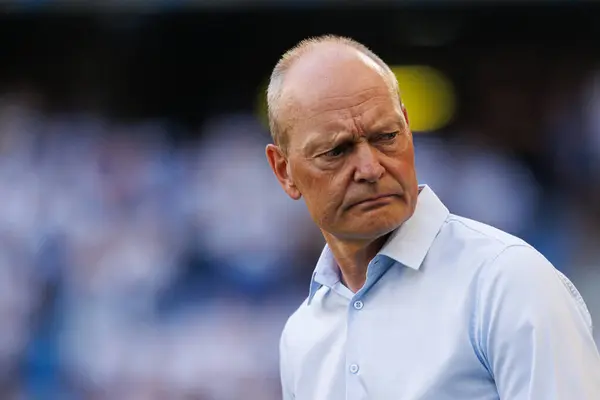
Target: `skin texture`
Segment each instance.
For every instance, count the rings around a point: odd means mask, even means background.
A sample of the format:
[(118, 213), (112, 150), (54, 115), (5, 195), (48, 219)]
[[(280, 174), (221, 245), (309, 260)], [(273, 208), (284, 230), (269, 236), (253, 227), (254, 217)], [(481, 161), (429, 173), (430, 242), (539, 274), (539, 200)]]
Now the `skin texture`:
[(392, 89), (390, 78), (378, 65), (357, 50), (341, 44), (323, 43), (302, 55), (288, 70), (282, 88), (280, 117), (286, 127), (286, 149), (268, 144), (266, 151), (267, 158), (282, 187), (293, 200), (304, 199), (311, 216), (322, 232), (339, 266), (343, 282), (355, 293), (364, 285), (368, 263), (380, 249), (389, 235), (413, 214), (418, 196), (418, 186), (415, 172), (413, 143), (406, 113), (396, 91)]

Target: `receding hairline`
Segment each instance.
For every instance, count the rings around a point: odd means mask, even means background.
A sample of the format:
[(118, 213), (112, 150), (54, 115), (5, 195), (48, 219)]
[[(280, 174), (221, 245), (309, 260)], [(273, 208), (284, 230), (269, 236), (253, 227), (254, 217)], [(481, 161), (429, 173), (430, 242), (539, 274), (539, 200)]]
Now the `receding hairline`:
[(334, 35), (323, 35), (304, 39), (283, 54), (275, 66), (270, 77), (267, 93), (268, 118), (271, 135), (275, 144), (281, 147), (285, 150), (287, 143), (287, 138), (285, 134), (287, 127), (282, 125), (279, 116), (279, 104), (282, 92), (285, 76), (288, 71), (295, 63), (301, 57), (319, 46), (332, 44), (337, 45), (346, 46), (357, 51), (371, 60), (389, 77), (385, 80), (391, 85), (390, 89), (398, 94), (398, 83), (393, 72), (386, 63), (366, 46), (355, 40), (347, 37)]

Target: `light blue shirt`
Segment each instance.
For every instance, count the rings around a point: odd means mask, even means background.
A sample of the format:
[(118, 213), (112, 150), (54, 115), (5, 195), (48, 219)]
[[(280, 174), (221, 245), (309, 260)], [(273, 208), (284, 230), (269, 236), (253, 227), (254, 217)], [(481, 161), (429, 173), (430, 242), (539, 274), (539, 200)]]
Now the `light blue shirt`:
[(452, 215), (429, 187), (423, 186), (414, 215), (392, 234), (389, 240), (369, 265), (365, 286), (354, 294), (340, 282), (339, 270), (330, 250), (325, 247), (314, 272), (309, 297), (289, 319), (281, 337), (281, 372), (284, 400), (600, 400), (600, 357), (592, 337), (591, 317), (579, 293), (567, 278), (559, 272), (538, 252), (522, 240), (484, 224)]

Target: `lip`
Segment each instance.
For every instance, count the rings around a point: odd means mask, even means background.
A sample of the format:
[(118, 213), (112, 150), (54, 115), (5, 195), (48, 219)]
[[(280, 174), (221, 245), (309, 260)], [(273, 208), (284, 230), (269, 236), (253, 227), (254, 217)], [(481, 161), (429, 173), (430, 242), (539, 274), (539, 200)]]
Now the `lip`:
[(393, 198), (398, 197), (398, 195), (396, 194), (384, 194), (378, 196), (372, 197), (358, 202), (353, 204), (351, 207), (360, 206), (358, 205), (369, 206), (373, 206), (387, 203), (388, 202)]

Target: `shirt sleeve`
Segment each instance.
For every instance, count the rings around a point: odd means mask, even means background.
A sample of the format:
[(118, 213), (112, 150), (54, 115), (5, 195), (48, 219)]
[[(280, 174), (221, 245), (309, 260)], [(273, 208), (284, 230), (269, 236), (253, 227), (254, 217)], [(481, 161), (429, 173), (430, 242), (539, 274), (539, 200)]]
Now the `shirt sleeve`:
[(554, 268), (541, 254), (529, 246), (518, 245), (506, 248), (493, 262), (484, 274), (480, 284), (477, 312), (476, 332), (479, 348), (483, 361), (495, 381), (500, 398), (514, 400), (600, 400), (600, 357), (592, 335), (591, 317), (579, 293), (568, 279)]
[(295, 398), (293, 387), (293, 381), (291, 375), (291, 367), (289, 359), (289, 352), (286, 340), (285, 329), (281, 336), (279, 348), (280, 352), (280, 371), (282, 390), (283, 395), (281, 400), (294, 400)]

